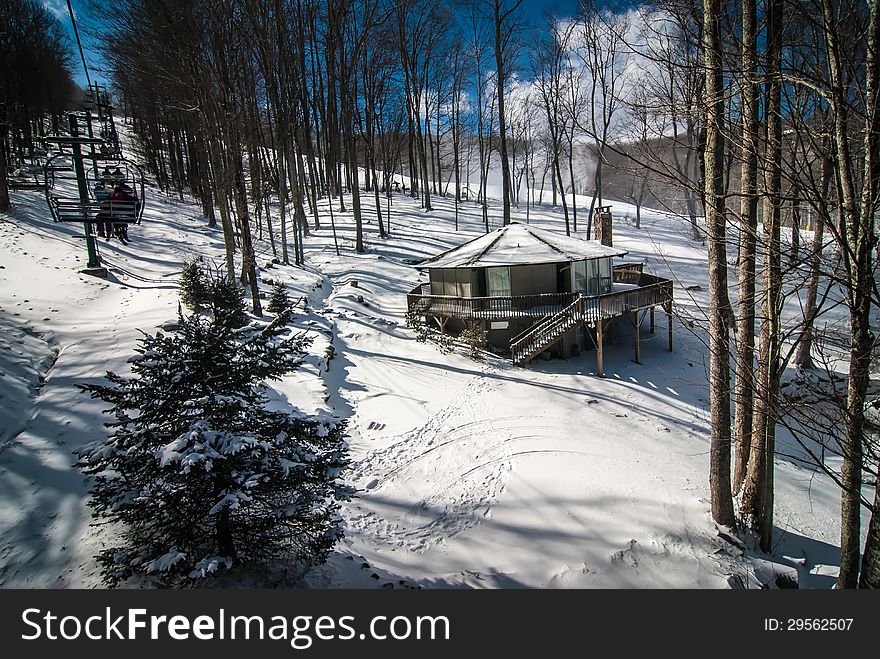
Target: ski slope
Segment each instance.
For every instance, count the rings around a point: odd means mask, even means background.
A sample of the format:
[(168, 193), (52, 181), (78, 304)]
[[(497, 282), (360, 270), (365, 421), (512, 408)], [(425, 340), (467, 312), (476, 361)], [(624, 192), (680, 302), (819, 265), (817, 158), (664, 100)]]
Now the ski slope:
[[(808, 466), (782, 456), (776, 461), (776, 549), (773, 558), (743, 551), (720, 536), (709, 515), (707, 354), (699, 321), (706, 304), (706, 247), (690, 239), (688, 223), (675, 216), (643, 209), (640, 231), (624, 218), (633, 209), (615, 202), (615, 243), (647, 263), (647, 270), (676, 280), (675, 353), (666, 352), (665, 317), (658, 312), (658, 333), (643, 332), (642, 365), (632, 363), (631, 331), (622, 324), (605, 349), (605, 379), (594, 376), (595, 353), (518, 368), (501, 358), (469, 359), (459, 351), (445, 356), (432, 344), (418, 344), (404, 322), (406, 294), (421, 278), (410, 263), (482, 234), (480, 208), (462, 203), (459, 232), (454, 231), (452, 200), (435, 197), (433, 213), (422, 212), (413, 198), (395, 194), (389, 239), (379, 240), (371, 196), (364, 196), (368, 253), (355, 254), (352, 213), (333, 210), (341, 257), (336, 254), (327, 200), (321, 202), (322, 227), (305, 240), (306, 267), (274, 265), (267, 239), (257, 244), (263, 282), (284, 281), (300, 304), (295, 324), (314, 338), (303, 368), (273, 386), (272, 404), (330, 413), (348, 420), (353, 461), (350, 478), (360, 495), (345, 507), (346, 537), (328, 564), (309, 573), (303, 584), (313, 587), (434, 587), (721, 588), (772, 583), (776, 572), (796, 574), (802, 587), (831, 587), (836, 573), (839, 497), (835, 484)], [(93, 557), (109, 531), (91, 526), (86, 485), (73, 465), (75, 448), (104, 436), (102, 404), (82, 394), (76, 385), (100, 380), (107, 370), (123, 373), (141, 331), (152, 332), (177, 316), (176, 281), (183, 261), (195, 255), (223, 263), (222, 233), (207, 227), (196, 204), (169, 199), (152, 189), (141, 226), (130, 229), (130, 245), (101, 241), (100, 250), (111, 275), (106, 281), (78, 273), (86, 259), (81, 227), (52, 224), (40, 193), (13, 191), (14, 210), (0, 217), (0, 583), (5, 587), (101, 587)], [(562, 232), (561, 212), (545, 207), (530, 212), (532, 223)], [(490, 207), (493, 228), (500, 224), (500, 208)], [(524, 209), (514, 209), (514, 219), (524, 220)]]

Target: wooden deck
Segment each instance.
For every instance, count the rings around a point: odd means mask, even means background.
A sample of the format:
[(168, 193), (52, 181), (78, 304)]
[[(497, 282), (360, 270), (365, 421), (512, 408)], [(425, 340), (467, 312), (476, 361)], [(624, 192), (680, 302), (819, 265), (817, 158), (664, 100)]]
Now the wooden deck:
[(535, 321), (525, 330), (510, 340), (510, 353), (515, 364), (524, 364), (560, 340), (567, 333), (581, 326), (594, 328), (597, 357), (597, 374), (604, 377), (603, 354), (603, 332), (607, 321), (620, 316), (629, 317), (635, 330), (634, 345), (635, 350), (634, 361), (640, 363), (640, 328), (643, 317), (650, 313), (650, 331), (654, 332), (654, 308), (659, 305), (668, 315), (668, 350), (673, 351), (673, 281), (642, 272), (642, 264), (626, 263), (613, 268), (613, 282), (618, 289), (609, 293), (596, 296), (566, 293), (555, 293), (539, 295), (464, 298), (454, 296), (430, 295), (430, 284), (421, 284), (407, 295), (408, 309), (424, 316), (437, 318), (442, 332), (449, 318), (457, 318), (465, 321), (478, 320), (502, 320), (527, 318)]
[[(421, 284), (407, 295), (408, 308), (422, 315), (443, 318), (457, 318), (463, 320), (505, 320), (523, 318), (539, 320), (558, 313), (569, 307), (580, 295), (571, 293), (556, 293), (520, 296), (475, 297), (471, 298), (430, 294), (430, 284)], [(671, 303), (673, 294), (672, 281), (642, 272), (636, 269), (614, 268), (613, 281), (618, 284), (628, 284), (635, 287), (600, 295), (584, 297), (583, 322), (589, 324), (635, 311), (656, 306), (665, 306)]]
[(408, 308), (426, 316), (454, 318), (465, 320), (503, 320), (515, 318), (525, 318), (538, 319), (557, 312), (570, 304), (575, 299), (571, 293), (561, 293), (521, 296), (474, 297), (470, 298), (430, 294), (430, 284), (421, 284), (407, 295)]

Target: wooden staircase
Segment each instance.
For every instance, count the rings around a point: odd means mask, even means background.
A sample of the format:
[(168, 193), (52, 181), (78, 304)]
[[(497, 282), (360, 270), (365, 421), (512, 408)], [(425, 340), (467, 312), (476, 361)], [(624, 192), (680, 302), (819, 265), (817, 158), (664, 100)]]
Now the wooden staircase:
[[(581, 325), (597, 328), (597, 358), (601, 361), (601, 332), (605, 321), (628, 314), (636, 314), (635, 323), (639, 311), (660, 306), (671, 316), (673, 296), (672, 281), (642, 272), (634, 267), (614, 269), (614, 282), (618, 284), (628, 284), (633, 287), (597, 296), (576, 295), (574, 301), (557, 312), (548, 315), (511, 340), (510, 347), (513, 363), (522, 365), (555, 343), (567, 332)], [(670, 319), (669, 328), (669, 350), (672, 351), (672, 324)], [(653, 310), (651, 320), (653, 332)]]
[(518, 365), (525, 363), (548, 348), (570, 330), (586, 322), (588, 318), (587, 307), (591, 301), (581, 294), (571, 304), (554, 314), (549, 315), (511, 340), (510, 348), (513, 362)]

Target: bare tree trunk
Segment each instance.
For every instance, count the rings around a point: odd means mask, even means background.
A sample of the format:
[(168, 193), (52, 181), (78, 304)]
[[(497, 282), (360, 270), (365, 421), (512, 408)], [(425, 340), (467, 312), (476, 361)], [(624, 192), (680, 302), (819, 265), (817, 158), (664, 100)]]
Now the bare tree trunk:
[(459, 231), (459, 205), (461, 197), (460, 151), (461, 147), (460, 102), (461, 84), (458, 71), (459, 53), (456, 49), (453, 76), (452, 125), (453, 162), (455, 185), (455, 195), (454, 208), (455, 230)]
[(743, 78), (742, 87), (742, 150), (739, 261), (739, 286), (734, 401), (735, 466), (733, 480), (733, 491), (739, 493), (745, 478), (751, 445), (754, 395), (755, 300), (757, 211), (758, 207), (757, 184), (757, 160), (759, 120), (758, 116), (759, 88), (757, 76), (757, 19), (756, 0), (743, 0), (742, 57)]
[[(556, 176), (556, 181), (558, 181), (558, 186), (561, 193), (565, 224), (566, 232), (567, 237), (571, 235), (571, 227), (569, 218), (569, 214), (565, 190), (562, 179), (561, 170), (558, 155), (554, 156), (554, 169)], [(554, 206), (555, 204), (555, 197), (556, 187), (554, 187)]]
[(261, 303), (259, 293), (259, 284), (256, 274), (256, 259), (251, 232), (246, 188), (244, 178), (244, 168), (241, 154), (237, 153), (233, 156), (235, 160), (234, 164), (235, 170), (235, 188), (234, 192), (241, 239), (242, 261), (242, 271), (246, 276), (251, 291), (252, 311), (257, 316), (262, 315)]
[(444, 196), (448, 193), (441, 189), (442, 183), (442, 165), (441, 142), (441, 105), (440, 100), (438, 97), (436, 117), (436, 174), (438, 187), (434, 194), (441, 194)]
[[(817, 300), (825, 233), (825, 213), (817, 212), (812, 227), (814, 234), (810, 257), (810, 272), (807, 287), (807, 296), (804, 309), (804, 324), (794, 361), (796, 366), (803, 369), (813, 369), (812, 353), (815, 319), (818, 313)], [(828, 154), (831, 147), (830, 140), (825, 140), (823, 151), (826, 155), (823, 158), (821, 180), (821, 203), (823, 207), (827, 202), (833, 170), (833, 162)]]
[(724, 153), (724, 85), (722, 65), (723, 46), (721, 34), (722, 0), (704, 0), (707, 143), (705, 153), (706, 208), (709, 254), (710, 327), (710, 372), (709, 377), (711, 417), (710, 478), (712, 517), (718, 523), (729, 527), (735, 524), (730, 478), (730, 357), (728, 315), (724, 310), (730, 306), (727, 289), (726, 234), (726, 216), (723, 167)]
[(846, 236), (846, 255), (849, 262), (847, 301), (850, 311), (851, 337), (849, 375), (846, 406), (845, 435), (842, 443), (843, 461), (841, 472), (841, 558), (837, 588), (853, 588), (857, 586), (859, 570), (862, 445), (865, 429), (864, 404), (868, 381), (872, 342), (868, 321), (872, 272), (871, 254), (874, 235), (872, 202), (876, 193), (876, 176), (877, 112), (877, 48), (880, 41), (877, 36), (877, 4), (871, 3), (871, 27), (868, 47), (866, 141), (865, 180), (863, 184), (863, 202), (860, 208), (855, 178), (853, 151), (850, 144), (847, 98), (844, 71), (849, 64), (840, 42), (837, 6), (832, 0), (822, 0), (832, 104), (834, 115), (834, 134), (838, 188), (840, 192), (839, 233)]
[(281, 241), (282, 261), (285, 265), (289, 265), (289, 257), (287, 227), (287, 211), (288, 195), (286, 155), (286, 146), (280, 143), (277, 152), (279, 191), (280, 213), (280, 223)]
[(0, 211), (8, 211), (11, 206), (7, 181), (7, 172), (6, 131), (4, 129), (0, 131)]
[(423, 208), (427, 211), (432, 211), (430, 177), (428, 163), (427, 144), (426, 146), (427, 134), (430, 129), (430, 117), (426, 117), (426, 130), (423, 131), (420, 113), (416, 115), (416, 127), (420, 137), (418, 144), (418, 154), (421, 170), (421, 176), (423, 180), (422, 190), (423, 202)]
[(363, 224), (360, 198), (358, 164), (354, 138), (352, 100), (347, 98), (348, 92), (343, 97), (343, 121), (345, 128), (346, 151), (348, 152), (351, 182), (352, 210), (356, 226), (356, 249), (357, 253), (363, 253), (365, 249), (363, 238)]
[(797, 267), (800, 249), (801, 206), (801, 191), (798, 183), (795, 179), (792, 184), (791, 190), (792, 200), (791, 223), (791, 245), (789, 257), (789, 266), (793, 268)]
[[(868, 235), (862, 238), (867, 247), (856, 253), (865, 258), (865, 285), (873, 284), (873, 271), (872, 254), (876, 236), (873, 213), (876, 208), (880, 178), (880, 111), (877, 104), (880, 97), (880, 11), (876, 3), (871, 3), (867, 57), (867, 109), (865, 138), (865, 179), (862, 191), (861, 209), (864, 228)], [(861, 588), (880, 588), (880, 481), (875, 486), (874, 502), (863, 556), (861, 577), (859, 584)], [(861, 319), (868, 326), (868, 313), (871, 306), (870, 297), (867, 286), (862, 292), (868, 299), (862, 303), (866, 312)], [(860, 368), (867, 370), (871, 355), (870, 350), (866, 356), (863, 351), (859, 361)], [(868, 373), (862, 371), (860, 385), (867, 385)], [(869, 328), (862, 340), (872, 338)]]
[(592, 225), (596, 204), (598, 200), (598, 206), (602, 206), (603, 202), (602, 195), (602, 179), (603, 157), (602, 153), (597, 151), (599, 154), (597, 161), (596, 170), (594, 178), (594, 193), (592, 197), (587, 218), (587, 235), (588, 239), (592, 229)]
[[(507, 79), (506, 72), (505, 50), (503, 40), (510, 38), (511, 25), (505, 28), (505, 16), (510, 17), (512, 9), (502, 11), (503, 0), (493, 0), (495, 39), (495, 51), (500, 147), (500, 154), (502, 173), (502, 191), (503, 225), (510, 225), (511, 213), (511, 180), (507, 141), (507, 131), (505, 107), (505, 87)], [(523, 1), (515, 2), (514, 8)]]
[[(574, 127), (572, 126), (570, 135), (569, 136), (569, 147), (568, 166), (570, 178), (570, 183), (572, 191), (572, 200), (571, 204), (572, 212), (572, 229), (576, 235), (577, 231), (577, 208), (575, 182), (573, 167), (574, 151)], [(563, 187), (561, 191), (564, 199), (565, 196), (565, 191)]]
[(234, 254), (235, 249), (234, 236), (234, 229), (226, 191), (228, 186), (224, 176), (225, 169), (220, 163), (221, 156), (216, 153), (217, 147), (215, 140), (210, 140), (209, 147), (212, 158), (212, 168), (213, 188), (216, 193), (215, 197), (219, 204), (221, 223), (224, 238), (226, 269), (228, 278), (231, 282), (235, 277)]
[(880, 589), (880, 484), (875, 489), (875, 495), (873, 505), (873, 512), (870, 520), (863, 558), (859, 584), (860, 588)]
[(782, 158), (781, 77), (782, 0), (771, 0), (767, 14), (767, 77), (765, 106), (767, 129), (764, 162), (764, 189), (763, 216), (765, 251), (760, 336), (751, 450), (742, 499), (742, 517), (745, 526), (760, 534), (760, 546), (763, 551), (769, 552), (771, 548), (773, 522), (775, 434), (777, 416), (780, 369), (780, 322), (782, 302), (781, 249), (780, 245), (781, 223), (781, 162)]

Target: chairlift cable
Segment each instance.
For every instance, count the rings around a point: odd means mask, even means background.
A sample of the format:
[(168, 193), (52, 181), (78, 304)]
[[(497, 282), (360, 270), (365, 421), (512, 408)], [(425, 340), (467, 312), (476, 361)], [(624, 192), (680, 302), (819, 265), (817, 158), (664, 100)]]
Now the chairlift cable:
[(72, 7), (71, 0), (67, 0), (67, 5), (72, 24), (75, 37), (83, 65), (88, 87), (91, 88), (91, 83), (88, 68), (81, 43), (75, 18)]

